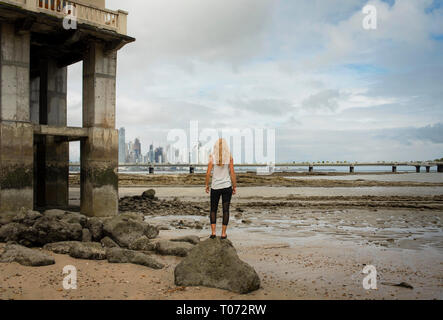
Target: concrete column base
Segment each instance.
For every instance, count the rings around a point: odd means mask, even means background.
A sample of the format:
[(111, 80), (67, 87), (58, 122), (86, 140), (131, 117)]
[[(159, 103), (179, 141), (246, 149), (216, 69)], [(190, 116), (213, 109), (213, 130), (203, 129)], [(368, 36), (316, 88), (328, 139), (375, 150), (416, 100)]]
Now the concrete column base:
[(421, 169), (421, 166), (416, 166), (416, 173), (420, 173)]
[(189, 173), (192, 174), (194, 174), (195, 170), (195, 168), (191, 166), (189, 169)]
[(350, 173), (354, 173), (354, 168), (352, 165), (350, 168)]
[(426, 172), (429, 173), (430, 173), (430, 166), (426, 166)]
[(314, 169), (313, 166), (309, 166), (309, 172), (312, 173)]
[(21, 208), (33, 209), (34, 202), (33, 199), (33, 129), (32, 125), (28, 123), (7, 121), (0, 121), (0, 213), (17, 211)]
[(397, 167), (396, 166), (392, 166), (392, 173), (396, 173), (397, 171)]
[(154, 167), (149, 167), (149, 174), (154, 174)]
[(437, 172), (442, 173), (443, 171), (443, 165), (438, 165), (437, 168)]
[(69, 143), (58, 141), (52, 136), (48, 136), (46, 139), (46, 169), (45, 167), (46, 206), (51, 207), (56, 207), (65, 208), (68, 206), (69, 196), (69, 187), (68, 183), (69, 177)]
[(90, 216), (112, 216), (118, 214), (118, 132), (116, 129), (94, 128), (89, 128), (89, 136), (87, 140), (81, 142), (81, 213)]

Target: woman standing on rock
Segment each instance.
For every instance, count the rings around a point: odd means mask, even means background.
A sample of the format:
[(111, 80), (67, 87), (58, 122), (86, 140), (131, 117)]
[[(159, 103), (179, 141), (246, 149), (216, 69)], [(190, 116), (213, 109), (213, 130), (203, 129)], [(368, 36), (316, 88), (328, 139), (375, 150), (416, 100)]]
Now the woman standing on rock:
[[(216, 217), (220, 196), (222, 199), (223, 219), (221, 239), (227, 239), (226, 231), (229, 220), (229, 208), (232, 195), (236, 195), (236, 175), (235, 175), (233, 159), (228, 146), (226, 140), (221, 138), (215, 143), (212, 154), (210, 156), (206, 176), (206, 193), (210, 193), (210, 201), (211, 205), (210, 214), (210, 220), (212, 232), (210, 238), (216, 238)], [(209, 187), (209, 181), (211, 174), (212, 171), (212, 175), (211, 190)]]

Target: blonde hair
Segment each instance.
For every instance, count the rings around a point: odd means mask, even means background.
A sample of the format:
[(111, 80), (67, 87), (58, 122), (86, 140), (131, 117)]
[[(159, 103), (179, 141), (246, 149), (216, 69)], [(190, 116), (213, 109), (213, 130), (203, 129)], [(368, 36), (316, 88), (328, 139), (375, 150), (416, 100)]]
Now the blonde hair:
[(221, 138), (217, 140), (217, 141), (214, 145), (212, 155), (213, 162), (219, 166), (222, 166), (226, 164), (229, 164), (231, 159), (231, 155), (228, 144), (227, 143), (225, 139)]

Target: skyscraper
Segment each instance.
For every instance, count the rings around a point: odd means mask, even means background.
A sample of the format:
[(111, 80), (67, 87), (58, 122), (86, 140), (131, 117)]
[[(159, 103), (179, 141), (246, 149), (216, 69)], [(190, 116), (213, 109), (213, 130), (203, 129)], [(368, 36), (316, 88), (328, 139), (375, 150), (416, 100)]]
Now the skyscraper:
[(122, 126), (119, 130), (119, 148), (118, 159), (119, 163), (125, 163), (126, 161), (126, 152), (125, 133), (125, 128), (123, 127)]

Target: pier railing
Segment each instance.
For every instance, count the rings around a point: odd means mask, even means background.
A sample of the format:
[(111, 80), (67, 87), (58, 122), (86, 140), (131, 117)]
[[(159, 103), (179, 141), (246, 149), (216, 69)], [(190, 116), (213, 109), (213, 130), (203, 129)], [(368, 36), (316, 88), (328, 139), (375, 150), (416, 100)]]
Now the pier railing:
[[(0, 0), (0, 3), (5, 3), (20, 7), (26, 10), (48, 14), (62, 18), (68, 15), (68, 14), (73, 15), (77, 18), (78, 23), (83, 23), (93, 25), (97, 27), (109, 30), (114, 31), (120, 34), (126, 35), (127, 31), (127, 12), (120, 10), (114, 11), (103, 8), (99, 8), (82, 2), (78, 0)], [(67, 10), (68, 6), (74, 9), (73, 12)]]

